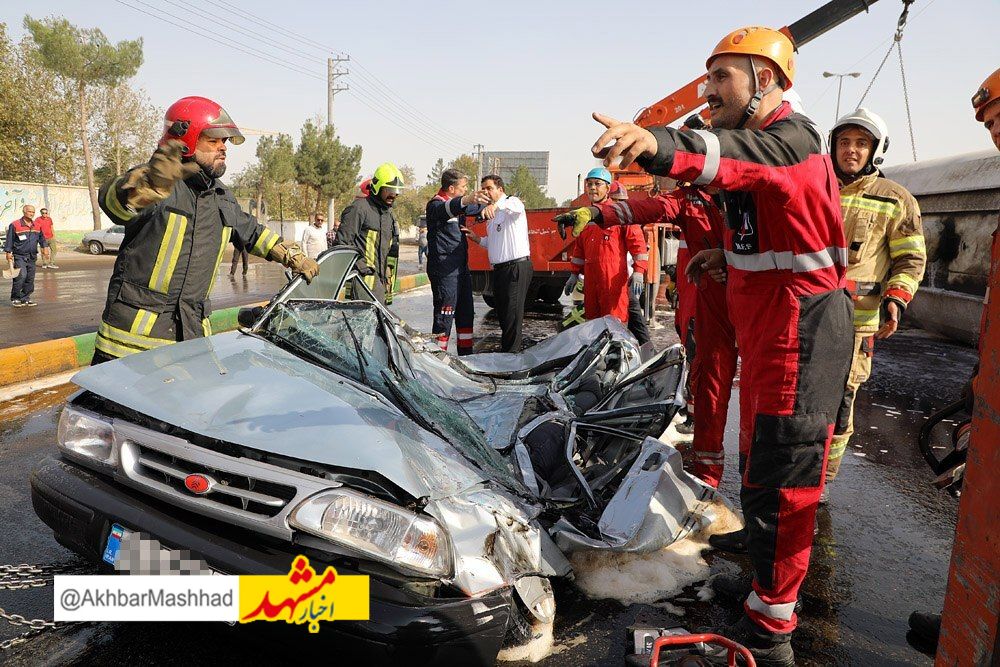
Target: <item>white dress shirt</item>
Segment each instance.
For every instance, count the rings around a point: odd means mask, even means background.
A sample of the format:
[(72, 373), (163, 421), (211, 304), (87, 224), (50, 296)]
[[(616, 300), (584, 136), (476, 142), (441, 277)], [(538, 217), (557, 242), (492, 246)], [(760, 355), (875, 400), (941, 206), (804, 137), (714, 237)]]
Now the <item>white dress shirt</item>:
[(487, 249), (490, 264), (495, 265), (530, 256), (527, 216), (524, 206), (520, 199), (505, 195), (496, 204), (496, 214), (494, 218), (486, 221), (487, 235), (481, 239), (480, 244)]
[(320, 227), (310, 224), (304, 230), (300, 244), (303, 251), (309, 258), (316, 259), (320, 253), (327, 249), (327, 244), (326, 231), (324, 227)]

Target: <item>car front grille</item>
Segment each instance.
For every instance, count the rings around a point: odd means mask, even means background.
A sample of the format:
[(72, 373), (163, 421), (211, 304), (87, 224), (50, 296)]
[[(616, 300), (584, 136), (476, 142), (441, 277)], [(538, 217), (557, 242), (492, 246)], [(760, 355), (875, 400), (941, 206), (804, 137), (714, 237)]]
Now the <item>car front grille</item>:
[[(337, 487), (339, 483), (249, 458), (219, 453), (199, 446), (179, 437), (148, 429), (120, 419), (114, 419), (115, 444), (118, 455), (118, 478), (125, 484), (181, 508), (278, 537), (291, 539), (292, 531), (287, 522), (288, 514), (304, 499), (322, 490)], [(187, 488), (185, 481), (190, 475), (202, 475), (210, 480), (210, 487), (205, 493), (195, 493)]]

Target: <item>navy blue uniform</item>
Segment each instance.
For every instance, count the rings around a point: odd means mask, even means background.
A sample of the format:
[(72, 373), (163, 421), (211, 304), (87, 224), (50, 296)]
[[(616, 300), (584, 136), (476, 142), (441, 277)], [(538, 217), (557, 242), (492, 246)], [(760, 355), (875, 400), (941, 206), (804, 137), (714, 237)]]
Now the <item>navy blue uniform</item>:
[(14, 278), (11, 293), (11, 301), (16, 304), (29, 301), (29, 297), (33, 293), (36, 262), (39, 247), (48, 249), (49, 245), (39, 226), (34, 225), (33, 221), (20, 218), (10, 224), (7, 230), (4, 251), (13, 255), (15, 269), (20, 269), (18, 276)]
[(461, 197), (448, 198), (444, 191), (439, 191), (435, 197), (428, 202), (426, 209), (428, 252), (427, 259), (427, 272), (432, 288), (434, 315), (432, 331), (442, 350), (447, 350), (453, 322), (458, 334), (457, 348), (459, 355), (471, 354), (473, 350), (474, 305), (466, 239), (460, 228), (464, 216), (476, 214), (483, 208), (476, 204), (462, 207)]

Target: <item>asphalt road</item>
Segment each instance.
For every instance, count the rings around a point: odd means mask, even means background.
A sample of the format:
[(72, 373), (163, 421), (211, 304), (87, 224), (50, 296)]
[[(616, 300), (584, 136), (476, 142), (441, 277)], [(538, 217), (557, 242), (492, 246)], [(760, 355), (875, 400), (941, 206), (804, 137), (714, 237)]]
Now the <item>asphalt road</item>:
[[(106, 299), (108, 282), (112, 274), (115, 258), (113, 254), (94, 256), (75, 251), (62, 251), (58, 257), (59, 270), (37, 270), (33, 298), (39, 305), (31, 308), (12, 308), (9, 298), (10, 281), (0, 279), (0, 348), (93, 332), (97, 330)], [(219, 273), (211, 298), (214, 309), (220, 309), (268, 300), (286, 281), (280, 265), (251, 256), (247, 276), (242, 276), (242, 265), (237, 269), (235, 277), (229, 276), (231, 252), (227, 251), (219, 268)], [(405, 245), (401, 247), (400, 275), (417, 273), (416, 246)]]
[[(930, 486), (931, 474), (916, 451), (915, 434), (928, 412), (951, 401), (958, 394), (975, 361), (974, 351), (907, 329), (878, 348), (872, 380), (858, 398), (858, 430), (833, 491), (830, 506), (821, 510), (810, 572), (803, 587), (804, 609), (794, 643), (800, 665), (931, 665), (932, 659), (911, 647), (906, 640), (907, 617), (913, 609), (938, 611), (942, 607), (958, 502)], [(158, 664), (202, 663), (247, 664), (287, 659), (308, 649), (264, 638), (258, 633), (211, 623), (193, 624), (107, 623), (65, 627), (43, 633), (0, 654), (0, 662), (14, 665), (154, 662)], [(0, 563), (73, 563), (75, 556), (57, 544), (31, 509), (26, 479), (39, 459), (53, 452), (58, 409), (73, 387), (65, 385), (1, 405), (0, 460)], [(690, 628), (735, 619), (739, 608), (716, 601), (696, 602), (691, 589), (656, 606), (586, 599), (570, 582), (557, 583), (556, 651), (541, 665), (621, 665), (626, 651), (625, 627), (638, 623), (667, 627), (682, 625)], [(0, 591), (0, 607), (33, 618), (52, 618), (51, 587), (24, 591)], [(398, 297), (394, 307), (411, 325), (426, 330), (430, 324), (430, 292), (426, 287)], [(737, 502), (735, 394), (726, 436), (727, 468), (722, 489)], [(482, 302), (477, 303), (477, 349), (487, 351), (496, 344), (498, 326)], [(554, 333), (559, 312), (534, 313), (526, 323), (526, 339), (537, 341)], [(748, 572), (746, 558), (707, 554), (713, 572)], [(658, 346), (673, 340), (671, 316), (664, 315), (653, 332)], [(18, 629), (0, 626), (0, 641), (18, 634)]]

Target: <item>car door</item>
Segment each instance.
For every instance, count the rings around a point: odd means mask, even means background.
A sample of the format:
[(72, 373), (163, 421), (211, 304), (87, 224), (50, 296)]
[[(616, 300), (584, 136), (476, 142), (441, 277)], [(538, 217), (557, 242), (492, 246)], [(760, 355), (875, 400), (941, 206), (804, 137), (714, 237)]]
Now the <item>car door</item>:
[(123, 225), (115, 225), (108, 229), (104, 242), (105, 249), (118, 251), (119, 250), (124, 239), (125, 229)]
[(610, 391), (595, 405), (577, 419), (579, 423), (606, 427), (626, 432), (638, 437), (659, 437), (665, 430), (676, 413), (684, 404), (682, 393), (686, 377), (683, 348), (678, 344), (662, 351), (618, 380), (614, 388)]

